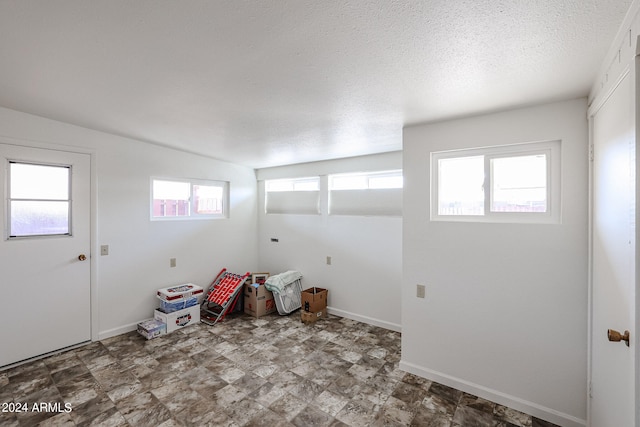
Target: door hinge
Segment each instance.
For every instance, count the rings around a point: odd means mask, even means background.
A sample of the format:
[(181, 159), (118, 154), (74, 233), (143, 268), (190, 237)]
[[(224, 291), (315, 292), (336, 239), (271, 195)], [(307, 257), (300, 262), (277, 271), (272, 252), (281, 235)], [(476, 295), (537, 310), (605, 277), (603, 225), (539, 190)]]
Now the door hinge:
[(594, 160), (594, 146), (593, 144), (589, 146), (589, 159), (592, 163)]
[(589, 398), (593, 398), (592, 389), (592, 382), (589, 382), (588, 387), (588, 396)]

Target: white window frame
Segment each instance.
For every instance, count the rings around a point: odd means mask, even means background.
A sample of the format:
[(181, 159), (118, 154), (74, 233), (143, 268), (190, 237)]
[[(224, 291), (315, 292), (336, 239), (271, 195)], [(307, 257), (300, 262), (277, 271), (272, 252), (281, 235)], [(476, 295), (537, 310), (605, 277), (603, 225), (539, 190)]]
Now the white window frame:
[[(166, 178), (165, 177), (151, 177), (150, 182), (150, 219), (153, 221), (175, 221), (217, 219), (225, 219), (229, 218), (230, 183), (227, 181), (196, 179)], [(163, 181), (179, 183), (189, 183), (189, 210), (188, 215), (178, 216), (154, 216), (154, 181)], [(198, 214), (194, 206), (195, 201), (194, 192), (194, 185), (210, 186), (222, 188), (222, 213), (210, 214)]]
[[(6, 221), (5, 228), (6, 240), (16, 240), (40, 238), (65, 237), (73, 237), (73, 221), (72, 214), (73, 210), (72, 199), (72, 186), (73, 166), (68, 164), (46, 163), (8, 159), (6, 166), (7, 174), (5, 215)], [(11, 182), (12, 178), (11, 167), (12, 164), (21, 165), (28, 165), (50, 167), (66, 169), (68, 173), (68, 185), (66, 198), (39, 198), (35, 199), (15, 197), (11, 191)], [(11, 228), (12, 218), (12, 211), (11, 207), (13, 202), (23, 202), (26, 201), (59, 202), (67, 203), (67, 232), (61, 233), (56, 232), (40, 234), (13, 234), (16, 232)]]
[[(561, 141), (555, 140), (478, 148), (435, 152), (431, 152), (430, 163), (431, 178), (430, 217), (431, 221), (485, 222), (500, 223), (533, 223), (552, 224), (561, 222)], [(491, 211), (491, 193), (492, 189), (490, 160), (498, 158), (537, 155), (546, 155), (547, 165), (546, 171), (547, 175), (547, 212), (505, 212)], [(484, 156), (484, 215), (447, 215), (438, 213), (439, 160), (465, 157)]]

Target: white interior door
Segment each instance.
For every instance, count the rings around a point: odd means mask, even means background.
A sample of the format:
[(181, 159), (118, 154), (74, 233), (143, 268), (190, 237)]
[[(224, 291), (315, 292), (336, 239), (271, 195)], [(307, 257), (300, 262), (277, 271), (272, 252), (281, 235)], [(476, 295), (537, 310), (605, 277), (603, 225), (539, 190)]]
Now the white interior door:
[[(629, 73), (621, 81), (615, 90), (592, 118), (594, 153), (592, 176), (592, 296), (591, 319), (591, 359), (590, 426), (597, 427), (636, 426), (635, 413), (635, 334), (639, 332), (635, 328), (635, 173), (635, 94), (633, 73)], [(631, 338), (629, 347), (623, 342), (609, 342), (607, 332), (609, 328), (622, 332), (629, 330)]]
[(0, 218), (4, 232), (0, 239), (0, 298), (2, 305), (0, 312), (0, 367), (91, 340), (90, 304), (90, 156), (85, 154), (4, 144), (0, 143), (0, 191), (4, 192), (4, 207), (0, 211)]

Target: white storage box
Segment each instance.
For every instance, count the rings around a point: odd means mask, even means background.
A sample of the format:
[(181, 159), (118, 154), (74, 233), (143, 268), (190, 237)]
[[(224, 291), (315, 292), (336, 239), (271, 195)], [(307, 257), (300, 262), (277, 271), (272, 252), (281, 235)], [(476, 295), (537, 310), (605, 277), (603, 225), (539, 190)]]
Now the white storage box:
[(194, 296), (198, 297), (203, 294), (203, 288), (194, 284), (190, 283), (186, 283), (181, 285), (159, 289), (157, 292), (157, 297), (164, 301), (170, 302), (174, 302)]
[(159, 320), (166, 324), (166, 332), (169, 333), (187, 326), (198, 323), (200, 320), (200, 306), (196, 305), (182, 310), (166, 313), (159, 309), (155, 310), (154, 314), (154, 318)]

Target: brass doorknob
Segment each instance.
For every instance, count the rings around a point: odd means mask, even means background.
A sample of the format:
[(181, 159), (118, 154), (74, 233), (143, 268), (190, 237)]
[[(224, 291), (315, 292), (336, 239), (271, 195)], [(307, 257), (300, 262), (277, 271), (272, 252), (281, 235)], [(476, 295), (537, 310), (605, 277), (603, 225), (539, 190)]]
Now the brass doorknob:
[(87, 260), (86, 259), (86, 255), (85, 254), (81, 254), (78, 256), (78, 260), (83, 261)]
[(608, 329), (607, 334), (608, 340), (614, 342), (618, 342), (623, 341), (625, 342), (627, 346), (629, 346), (630, 332), (627, 330), (625, 330), (624, 334), (622, 334), (616, 330)]

